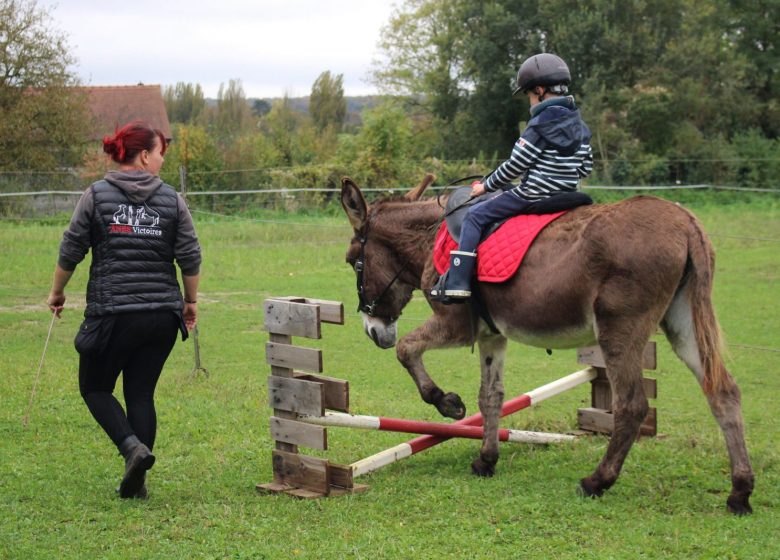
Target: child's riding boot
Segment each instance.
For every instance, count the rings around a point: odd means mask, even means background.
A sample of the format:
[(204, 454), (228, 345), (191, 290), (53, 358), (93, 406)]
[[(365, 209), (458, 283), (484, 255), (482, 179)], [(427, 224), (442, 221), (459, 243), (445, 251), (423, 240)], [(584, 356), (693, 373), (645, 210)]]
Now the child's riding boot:
[(450, 266), (448, 271), (440, 277), (430, 293), (432, 300), (441, 302), (445, 304), (458, 303), (464, 303), (471, 295), (471, 284), (472, 276), (476, 259), (476, 253), (460, 251), (451, 251), (450, 256)]

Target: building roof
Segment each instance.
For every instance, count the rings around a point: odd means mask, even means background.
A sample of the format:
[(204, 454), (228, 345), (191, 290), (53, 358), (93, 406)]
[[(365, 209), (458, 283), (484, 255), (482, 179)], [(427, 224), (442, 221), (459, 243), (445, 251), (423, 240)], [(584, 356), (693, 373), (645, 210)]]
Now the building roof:
[(171, 138), (171, 128), (162, 95), (161, 85), (149, 85), (139, 84), (128, 86), (89, 86), (78, 88), (87, 94), (89, 108), (94, 118), (94, 122), (90, 136), (90, 140), (101, 140), (107, 134), (113, 133), (115, 129), (131, 121), (138, 120), (147, 122), (155, 128), (160, 129), (166, 138)]

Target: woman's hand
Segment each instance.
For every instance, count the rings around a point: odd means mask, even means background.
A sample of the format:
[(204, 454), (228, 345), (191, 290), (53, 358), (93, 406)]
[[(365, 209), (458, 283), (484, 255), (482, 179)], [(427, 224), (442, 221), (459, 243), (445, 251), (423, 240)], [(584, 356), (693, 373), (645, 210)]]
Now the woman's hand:
[(189, 303), (185, 302), (184, 305), (183, 315), (186, 327), (188, 331), (192, 331), (195, 327), (197, 323), (197, 303)]
[(64, 292), (59, 292), (51, 291), (47, 299), (47, 304), (51, 311), (59, 318), (63, 309), (66, 298)]
[(55, 267), (54, 276), (50, 293), (47, 299), (47, 304), (52, 312), (59, 318), (63, 309), (66, 298), (64, 290), (74, 272), (65, 270), (58, 264)]
[(485, 188), (484, 183), (475, 181), (471, 187), (471, 196), (472, 198), (480, 196), (486, 192)]

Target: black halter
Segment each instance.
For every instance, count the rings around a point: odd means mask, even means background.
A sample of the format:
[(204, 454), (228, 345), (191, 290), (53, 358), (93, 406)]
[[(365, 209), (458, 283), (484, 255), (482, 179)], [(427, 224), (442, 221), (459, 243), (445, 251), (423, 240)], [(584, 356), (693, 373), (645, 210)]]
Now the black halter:
[[(368, 232), (368, 223), (367, 221), (363, 234), (358, 237), (360, 244), (360, 250), (359, 257), (354, 266), (357, 279), (357, 290), (359, 302), (357, 311), (366, 313), (369, 317), (374, 317), (377, 304), (386, 294), (392, 286), (398, 279), (407, 266), (407, 262), (405, 262), (380, 294), (370, 302), (366, 300), (363, 283), (365, 264), (365, 246), (367, 242)], [(396, 321), (400, 315), (388, 319), (391, 322)]]

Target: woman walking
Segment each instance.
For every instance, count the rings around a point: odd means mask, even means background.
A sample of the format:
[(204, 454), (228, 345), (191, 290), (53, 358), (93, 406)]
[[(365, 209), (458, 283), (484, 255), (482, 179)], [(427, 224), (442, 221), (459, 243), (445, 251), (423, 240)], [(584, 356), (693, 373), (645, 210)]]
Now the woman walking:
[[(46, 304), (59, 316), (66, 300), (64, 290), (77, 265), (92, 251), (85, 317), (75, 341), (80, 356), (79, 371), (80, 392), (89, 410), (125, 459), (125, 471), (118, 490), (121, 498), (147, 498), (145, 476), (156, 460), (152, 452), (156, 435), (155, 388), (164, 364), (172, 349), (179, 331), (184, 339), (197, 321), (197, 296), (201, 252), (190, 214), (182, 198), (158, 177), (167, 144), (162, 132), (143, 122), (131, 122), (103, 140), (103, 149), (120, 166), (86, 189), (79, 201), (61, 243), (51, 291)], [(113, 391), (120, 372), (123, 376), (123, 389), (126, 411), (114, 396)], [(179, 265), (184, 291), (182, 297), (173, 261)]]

